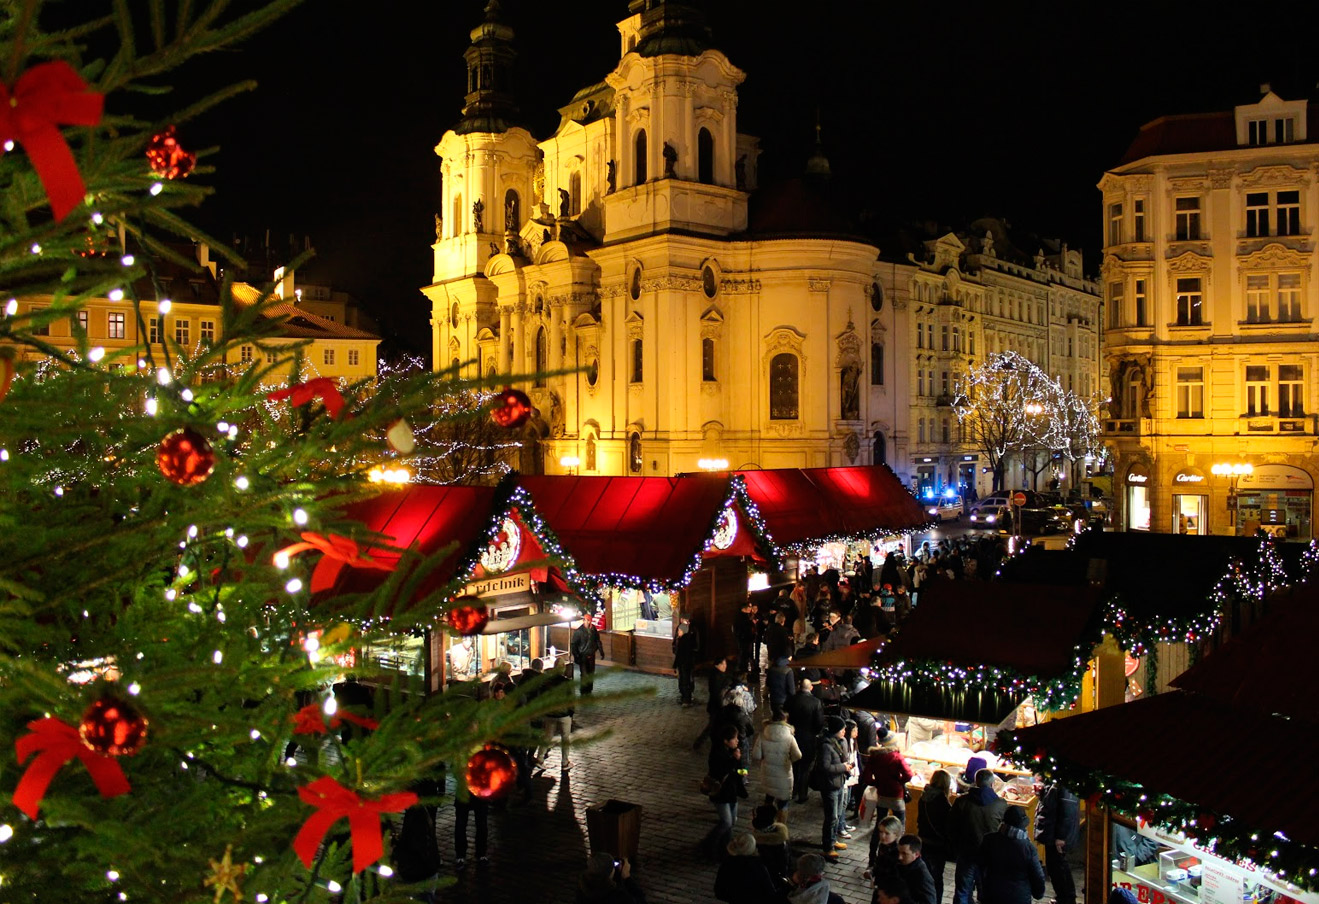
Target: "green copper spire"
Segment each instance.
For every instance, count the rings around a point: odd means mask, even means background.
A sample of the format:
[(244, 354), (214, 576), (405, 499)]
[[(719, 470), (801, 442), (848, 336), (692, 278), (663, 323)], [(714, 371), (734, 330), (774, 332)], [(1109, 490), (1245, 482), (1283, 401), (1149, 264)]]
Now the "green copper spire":
[(464, 54), (468, 77), (468, 87), (461, 119), (454, 129), (459, 134), (478, 132), (501, 133), (516, 125), (519, 109), (511, 93), (512, 69), (516, 54), (513, 45), (514, 31), (500, 20), (501, 6), (499, 0), (489, 0), (485, 8), (484, 21), (471, 32), (471, 45)]
[(696, 2), (680, 0), (629, 0), (629, 13), (642, 15), (639, 37), (635, 52), (644, 57), (672, 54), (687, 56), (697, 56), (712, 47), (712, 37), (705, 20), (705, 13)]

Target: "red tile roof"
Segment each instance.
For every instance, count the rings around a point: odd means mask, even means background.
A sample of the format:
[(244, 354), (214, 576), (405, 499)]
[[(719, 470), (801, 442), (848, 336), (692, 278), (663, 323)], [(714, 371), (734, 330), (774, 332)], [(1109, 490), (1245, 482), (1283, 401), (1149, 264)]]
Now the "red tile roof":
[[(283, 335), (293, 338), (332, 339), (358, 339), (379, 341), (381, 337), (369, 332), (351, 327), (312, 313), (295, 305), (284, 302), (272, 302), (263, 309), (263, 313), (270, 319), (281, 322)], [(249, 306), (259, 303), (264, 296), (260, 290), (246, 283), (233, 283), (233, 298), (238, 305)]]
[[(1145, 124), (1124, 153), (1119, 165), (1124, 165), (1146, 157), (1198, 152), (1231, 150), (1238, 147), (1234, 111), (1163, 116)], [(1312, 103), (1307, 110), (1307, 136), (1319, 136), (1319, 113)], [(1296, 143), (1307, 144), (1316, 143), (1313, 137), (1308, 141)]]

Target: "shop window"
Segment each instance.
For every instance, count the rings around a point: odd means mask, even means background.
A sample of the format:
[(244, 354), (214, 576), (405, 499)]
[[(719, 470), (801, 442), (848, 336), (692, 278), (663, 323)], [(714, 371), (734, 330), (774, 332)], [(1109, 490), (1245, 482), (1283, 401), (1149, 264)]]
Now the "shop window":
[(634, 160), (635, 184), (639, 185), (645, 182), (647, 178), (647, 139), (645, 130), (639, 130), (636, 135), (634, 143)]
[(770, 364), (770, 419), (775, 420), (796, 420), (798, 416), (799, 384), (799, 362), (796, 354), (780, 353), (772, 358)]
[(714, 139), (708, 128), (701, 128), (698, 134), (698, 181), (704, 184), (714, 184)]
[(629, 435), (628, 451), (629, 457), (629, 471), (632, 473), (642, 473), (643, 467), (642, 448), (640, 434), (635, 432)]
[(1151, 507), (1149, 491), (1146, 486), (1129, 486), (1128, 491), (1128, 525), (1130, 530), (1147, 531), (1151, 530)]
[(1177, 402), (1177, 418), (1203, 418), (1203, 396), (1204, 388), (1203, 367), (1178, 367), (1176, 380)]

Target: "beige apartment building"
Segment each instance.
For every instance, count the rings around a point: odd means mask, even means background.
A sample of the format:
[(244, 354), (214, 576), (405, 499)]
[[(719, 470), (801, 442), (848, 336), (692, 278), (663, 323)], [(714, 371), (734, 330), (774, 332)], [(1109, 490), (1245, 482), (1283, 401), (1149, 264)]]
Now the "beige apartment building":
[(1144, 125), (1119, 164), (1101, 179), (1105, 242), (1102, 276), (1107, 311), (1104, 350), (1112, 397), (1102, 421), (1105, 441), (1115, 453), (1120, 526), (1128, 530), (1249, 535), (1261, 529), (1290, 540), (1311, 539), (1314, 477), (1319, 471), (1312, 404), (1319, 351), (1314, 320), (1317, 307), (1315, 226), (1319, 216), (1319, 154), (1314, 113), (1306, 100), (1285, 100), (1265, 88), (1261, 100), (1226, 112), (1163, 117)]

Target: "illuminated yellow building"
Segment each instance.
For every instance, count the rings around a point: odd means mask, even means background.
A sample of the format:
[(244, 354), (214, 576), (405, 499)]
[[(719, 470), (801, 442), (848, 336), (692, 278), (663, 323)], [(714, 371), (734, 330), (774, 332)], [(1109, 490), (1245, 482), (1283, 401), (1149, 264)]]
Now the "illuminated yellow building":
[(527, 388), (537, 412), (528, 427), (521, 470), (528, 473), (674, 474), (720, 461), (733, 468), (807, 467), (905, 461), (905, 397), (893, 380), (904, 359), (879, 279), (878, 248), (853, 234), (820, 203), (830, 175), (822, 152), (811, 158), (802, 179), (757, 192), (758, 139), (737, 131), (737, 89), (746, 76), (712, 45), (701, 14), (686, 3), (632, 0), (630, 17), (618, 24), (620, 57), (615, 68), (560, 109), (561, 121), (553, 136), (539, 142), (519, 125), (510, 86), (513, 33), (491, 2), (467, 52), (468, 90), (462, 120), (439, 141), (444, 197), (433, 246), (433, 282), (423, 290), (431, 304), (434, 367), (473, 367), (482, 375), (554, 372)]
[(1144, 125), (1121, 161), (1102, 178), (1105, 255), (1102, 272), (1107, 311), (1104, 353), (1113, 396), (1103, 423), (1106, 441), (1116, 453), (1116, 481), (1122, 528), (1204, 534), (1252, 534), (1260, 528), (1296, 541), (1311, 538), (1314, 476), (1318, 471), (1315, 418), (1310, 412), (1319, 353), (1316, 341), (1315, 224), (1319, 217), (1319, 146), (1309, 134), (1315, 123), (1306, 100), (1286, 101), (1266, 88), (1260, 101), (1227, 112), (1164, 117)]
[[(127, 298), (91, 298), (72, 319), (50, 323), (42, 337), (52, 345), (69, 351), (78, 348), (77, 332), (85, 333), (89, 346), (104, 348), (108, 358), (168, 343), (190, 353), (222, 338), (216, 266), (204, 244), (196, 249), (201, 270), (171, 270), (159, 278), (168, 303), (142, 301), (142, 324)], [(352, 382), (376, 375), (378, 335), (313, 312), (299, 304), (291, 272), (278, 283), (277, 290), (286, 290), (293, 303), (283, 302), (267, 307), (267, 315), (280, 323), (274, 335), (258, 344), (240, 345), (229, 357), (228, 364), (240, 366), (263, 360), (268, 363), (291, 357), (291, 352), (281, 350), (299, 343), (304, 360), (303, 378), (322, 376)], [(261, 290), (245, 283), (233, 284), (234, 299), (240, 304), (253, 304), (261, 298)], [(19, 314), (51, 305), (49, 295), (18, 299)], [(266, 381), (272, 385), (288, 381), (288, 367), (273, 370)], [(28, 348), (23, 354), (32, 360), (40, 356)], [(327, 298), (323, 304), (338, 304)]]

